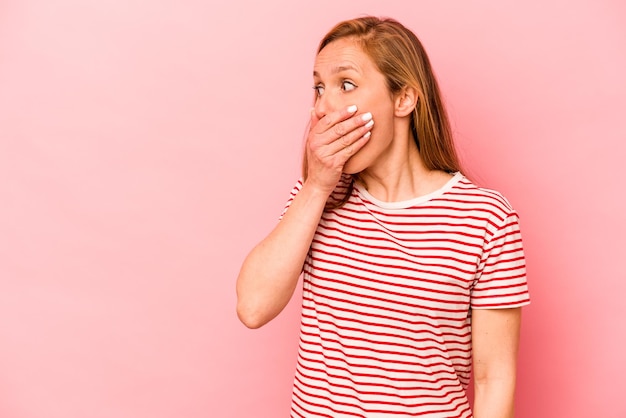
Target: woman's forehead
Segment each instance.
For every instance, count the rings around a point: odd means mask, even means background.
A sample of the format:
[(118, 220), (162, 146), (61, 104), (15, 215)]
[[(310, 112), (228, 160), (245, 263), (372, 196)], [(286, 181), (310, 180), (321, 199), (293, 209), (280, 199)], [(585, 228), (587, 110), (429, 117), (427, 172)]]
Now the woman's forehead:
[(318, 76), (321, 74), (333, 74), (345, 71), (354, 71), (362, 73), (368, 70), (373, 64), (369, 57), (355, 40), (351, 39), (339, 39), (328, 44), (319, 52), (315, 60), (314, 69), (314, 75)]

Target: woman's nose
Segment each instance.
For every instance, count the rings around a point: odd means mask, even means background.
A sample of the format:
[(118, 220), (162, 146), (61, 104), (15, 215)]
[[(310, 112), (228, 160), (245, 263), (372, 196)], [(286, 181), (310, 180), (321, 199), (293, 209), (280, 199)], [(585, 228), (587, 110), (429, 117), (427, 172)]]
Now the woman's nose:
[(332, 94), (326, 92), (321, 95), (316, 99), (314, 107), (315, 112), (318, 119), (322, 119), (321, 118), (337, 109), (337, 100), (333, 99)]
[(317, 119), (321, 119), (322, 118), (326, 115), (327, 111), (327, 106), (323, 97), (324, 96), (321, 96), (316, 98), (314, 106), (315, 116), (316, 114)]

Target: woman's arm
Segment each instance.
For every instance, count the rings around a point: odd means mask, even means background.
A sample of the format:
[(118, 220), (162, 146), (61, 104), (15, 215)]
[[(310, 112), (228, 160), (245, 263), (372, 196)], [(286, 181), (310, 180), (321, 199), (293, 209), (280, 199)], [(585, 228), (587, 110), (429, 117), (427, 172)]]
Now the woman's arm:
[(237, 294), (238, 298), (237, 313), (241, 321), (250, 328), (258, 328), (268, 322), (281, 312), (292, 296), (306, 256), (328, 196), (305, 184), (296, 196), (282, 219), (271, 233), (252, 250), (243, 263), (237, 282)]
[(312, 113), (311, 127), (307, 141), (308, 176), (301, 189), (295, 197), (283, 218), (271, 233), (252, 250), (243, 263), (237, 282), (237, 313), (241, 321), (250, 328), (257, 328), (267, 323), (282, 311), (292, 296), (314, 235), (328, 198), (336, 186), (341, 176), (344, 164), (351, 156), (367, 143), (371, 124), (365, 126), (369, 119), (355, 116), (356, 106), (352, 106), (327, 114), (320, 120)]
[(513, 308), (511, 309), (473, 309), (472, 314), (472, 344), (474, 387), (474, 418), (514, 418), (514, 401), (516, 377), (516, 368), (521, 320), (521, 308)]

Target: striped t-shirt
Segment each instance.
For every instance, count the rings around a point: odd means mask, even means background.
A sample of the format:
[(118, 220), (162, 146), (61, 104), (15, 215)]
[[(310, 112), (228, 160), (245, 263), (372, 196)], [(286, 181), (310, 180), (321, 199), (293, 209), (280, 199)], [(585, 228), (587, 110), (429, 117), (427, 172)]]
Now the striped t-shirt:
[[(444, 418), (473, 416), (466, 394), (471, 369), (471, 309), (483, 309), (520, 307), (529, 303), (523, 250), (517, 214), (503, 196), (494, 191), (477, 187), (458, 172), (438, 191), (412, 200), (400, 202), (381, 202), (357, 184), (344, 206), (324, 211), (303, 268), (303, 300), (299, 350), (293, 390), (291, 416), (295, 418), (326, 417), (405, 417)], [(286, 209), (302, 186), (300, 180), (294, 188)]]

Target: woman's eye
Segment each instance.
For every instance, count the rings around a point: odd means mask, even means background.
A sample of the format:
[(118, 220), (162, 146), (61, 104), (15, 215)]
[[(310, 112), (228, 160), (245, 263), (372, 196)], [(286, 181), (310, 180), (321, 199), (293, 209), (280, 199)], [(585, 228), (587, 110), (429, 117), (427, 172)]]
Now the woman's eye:
[(342, 84), (342, 90), (346, 91), (350, 91), (354, 90), (357, 86), (353, 83), (349, 81), (343, 81)]
[(324, 87), (320, 85), (317, 85), (312, 88), (316, 91), (315, 92), (317, 97), (321, 96), (324, 92)]

